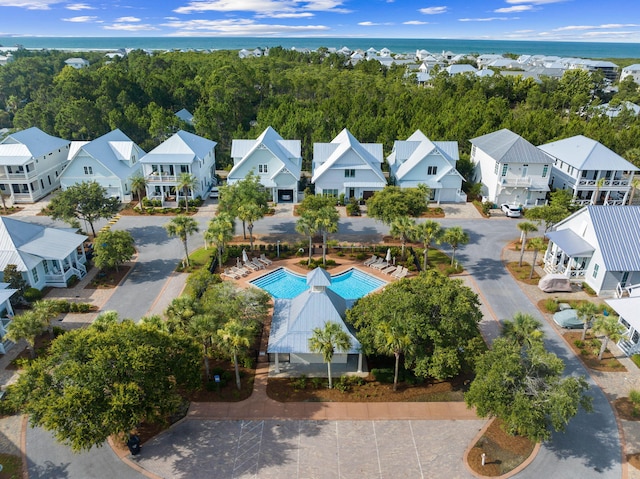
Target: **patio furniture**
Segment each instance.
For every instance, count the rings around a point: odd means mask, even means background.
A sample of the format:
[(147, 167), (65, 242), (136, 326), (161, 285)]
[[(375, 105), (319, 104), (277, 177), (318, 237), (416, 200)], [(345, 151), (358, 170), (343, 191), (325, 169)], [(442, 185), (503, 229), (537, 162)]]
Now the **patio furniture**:
[(394, 272), (397, 268), (394, 266), (388, 266), (388, 267), (381, 270), (382, 273), (385, 274), (390, 274)]
[(265, 262), (265, 264), (270, 265), (274, 262), (265, 256), (264, 252), (260, 257), (259, 259), (263, 262)]
[(254, 258), (249, 261), (259, 269), (265, 269), (265, 264), (261, 263), (261, 262)]
[(233, 273), (230, 269), (226, 268), (221, 274), (221, 276), (224, 276), (235, 280), (240, 279), (240, 276), (235, 273)]
[(248, 268), (253, 271), (257, 271), (261, 268), (259, 268), (251, 262), (250, 261), (246, 261), (244, 264), (246, 268)]
[(384, 260), (382, 260), (370, 266), (375, 269), (381, 270), (389, 266), (389, 264)]
[(368, 266), (375, 262), (379, 259), (376, 255), (373, 255), (372, 257), (364, 261), (363, 264), (366, 266)]
[(233, 267), (231, 267), (230, 270), (233, 273), (241, 276), (245, 276), (251, 272), (245, 268)]

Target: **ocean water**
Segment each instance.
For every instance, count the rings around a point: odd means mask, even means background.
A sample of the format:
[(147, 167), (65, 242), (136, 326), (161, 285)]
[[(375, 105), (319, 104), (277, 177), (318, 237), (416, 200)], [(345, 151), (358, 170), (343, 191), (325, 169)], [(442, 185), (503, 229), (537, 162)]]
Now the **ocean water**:
[(11, 47), (18, 44), (30, 49), (54, 49), (78, 51), (95, 50), (114, 50), (122, 48), (161, 50), (226, 50), (253, 49), (257, 47), (272, 47), (277, 46), (316, 49), (320, 47), (339, 48), (346, 46), (352, 50), (373, 48), (379, 50), (385, 47), (395, 53), (413, 53), (419, 49), (435, 52), (450, 51), (454, 53), (493, 53), (538, 54), (587, 58), (640, 58), (640, 44), (634, 43), (551, 42), (531, 41), (503, 41), (481, 40), (441, 39), (360, 38), (333, 38), (329, 37), (317, 38), (212, 37), (22, 37), (0, 37), (0, 46)]

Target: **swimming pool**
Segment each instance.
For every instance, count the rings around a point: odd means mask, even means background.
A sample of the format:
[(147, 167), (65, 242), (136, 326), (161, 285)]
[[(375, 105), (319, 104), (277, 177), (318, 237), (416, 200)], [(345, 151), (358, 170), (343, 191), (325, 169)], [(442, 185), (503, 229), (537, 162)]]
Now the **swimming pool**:
[[(284, 268), (280, 268), (276, 270), (252, 281), (251, 284), (265, 290), (275, 298), (280, 299), (292, 299), (308, 289), (305, 276), (294, 273)], [(353, 268), (331, 278), (331, 284), (330, 289), (345, 299), (350, 300), (358, 299), (386, 284), (386, 282), (354, 268)]]

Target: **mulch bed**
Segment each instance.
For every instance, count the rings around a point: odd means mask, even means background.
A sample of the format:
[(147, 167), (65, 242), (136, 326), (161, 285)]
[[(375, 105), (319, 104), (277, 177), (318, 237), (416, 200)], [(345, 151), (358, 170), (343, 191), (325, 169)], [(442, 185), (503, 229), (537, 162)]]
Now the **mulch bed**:
[[(537, 285), (540, 279), (539, 275), (534, 269), (534, 273), (531, 279), (528, 278), (531, 272), (531, 265), (523, 260), (522, 266), (520, 266), (518, 261), (506, 263), (507, 268), (515, 279), (529, 285)], [(525, 258), (529, 254), (530, 256), (530, 252), (525, 254)]]
[(234, 366), (230, 361), (224, 360), (212, 360), (210, 362), (210, 370), (212, 374), (217, 374), (216, 369), (221, 369), (227, 372), (229, 378), (225, 385), (219, 387), (214, 381), (207, 381), (203, 366), (202, 375), (202, 388), (186, 395), (188, 401), (201, 402), (236, 402), (244, 400), (250, 397), (252, 393), (255, 374), (255, 369), (240, 367), (241, 389), (238, 390), (235, 383), (235, 377)]
[(1, 463), (3, 468), (0, 472), (0, 479), (22, 479), (22, 458), (18, 456), (8, 454), (0, 453), (0, 465)]
[(328, 389), (327, 378), (308, 378), (302, 381), (297, 378), (269, 378), (267, 386), (267, 395), (272, 399), (282, 402), (428, 402), (463, 401), (463, 394), (466, 390), (470, 380), (470, 376), (463, 376), (447, 381), (426, 381), (422, 384), (412, 385), (399, 381), (397, 391), (393, 391), (393, 385), (379, 382), (368, 376), (362, 385), (351, 384), (347, 391), (342, 391), (335, 387), (338, 379), (333, 379), (334, 389)]
[(630, 465), (640, 470), (640, 453), (636, 453), (634, 454), (629, 454), (625, 457)]
[(562, 334), (575, 354), (586, 366), (594, 370), (605, 372), (627, 372), (626, 367), (616, 359), (614, 355), (607, 349), (604, 354), (602, 361), (598, 360), (599, 349), (601, 344), (599, 339), (595, 338), (591, 332), (587, 332), (584, 348), (579, 348), (574, 342), (581, 339), (583, 331), (579, 331), (570, 331)]
[[(470, 468), (475, 472), (484, 476), (500, 476), (511, 471), (523, 463), (532, 453), (536, 444), (524, 436), (513, 436), (508, 434), (503, 430), (499, 419), (494, 419), (486, 431), (470, 451), (467, 456), (467, 462)], [(482, 467), (482, 454), (485, 453), (485, 465)]]
[(117, 270), (100, 271), (95, 276), (83, 289), (112, 289), (119, 285), (122, 280), (126, 277), (132, 266), (121, 265)]
[(636, 408), (636, 407), (628, 397), (620, 397), (612, 403), (619, 417), (624, 420), (633, 421), (640, 421), (640, 408)]

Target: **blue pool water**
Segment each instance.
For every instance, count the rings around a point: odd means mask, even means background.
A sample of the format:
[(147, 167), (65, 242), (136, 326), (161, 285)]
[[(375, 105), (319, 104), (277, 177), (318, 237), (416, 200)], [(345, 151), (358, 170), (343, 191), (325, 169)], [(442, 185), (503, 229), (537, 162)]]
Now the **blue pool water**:
[[(292, 299), (308, 289), (306, 282), (306, 276), (298, 275), (284, 268), (280, 268), (255, 280), (251, 281), (252, 284), (266, 291), (275, 298), (282, 299)], [(330, 289), (348, 301), (358, 299), (386, 284), (386, 282), (363, 272), (357, 269), (351, 269), (336, 276), (332, 276)]]

